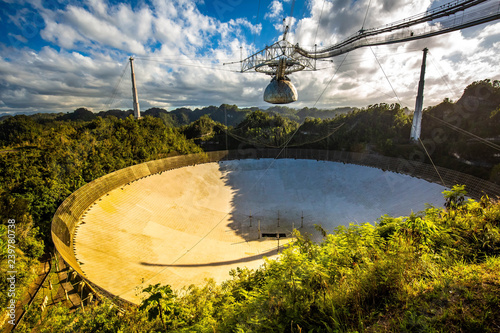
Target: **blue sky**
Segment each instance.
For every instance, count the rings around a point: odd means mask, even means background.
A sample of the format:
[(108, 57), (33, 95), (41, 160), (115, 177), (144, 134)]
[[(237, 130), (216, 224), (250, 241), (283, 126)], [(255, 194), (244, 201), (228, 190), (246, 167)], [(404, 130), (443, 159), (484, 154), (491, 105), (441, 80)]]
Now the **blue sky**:
[[(222, 65), (251, 54), (276, 41), (281, 34), (283, 18), (291, 25), (289, 40), (305, 47), (334, 44), (361, 28), (370, 0), (296, 0), (291, 18), (292, 0), (266, 0), (254, 1), (232, 0), (155, 0), (126, 2), (101, 0), (0, 0), (0, 76), (0, 113), (39, 112), (68, 112), (82, 106), (96, 111), (114, 108), (127, 109), (132, 108), (130, 76), (127, 60), (130, 55), (136, 56), (135, 65), (141, 109), (160, 107), (170, 110), (179, 107), (197, 107), (227, 103), (242, 106), (269, 107), (262, 99), (262, 94), (271, 77), (258, 73), (237, 73), (239, 65)], [(465, 86), (477, 79), (500, 79), (500, 70), (497, 59), (500, 49), (500, 22), (492, 23), (416, 42), (377, 47), (361, 49), (349, 53), (340, 67), (343, 56), (318, 63), (318, 71), (296, 73), (290, 76), (299, 93), (299, 100), (289, 106), (298, 108), (306, 106), (329, 107), (352, 106), (362, 107), (370, 104), (400, 102), (412, 110), (417, 88), (422, 48), (430, 49), (424, 106), (436, 104), (446, 97), (456, 100)], [(375, 27), (422, 12), (446, 1), (418, 0), (372, 0), (364, 27)]]

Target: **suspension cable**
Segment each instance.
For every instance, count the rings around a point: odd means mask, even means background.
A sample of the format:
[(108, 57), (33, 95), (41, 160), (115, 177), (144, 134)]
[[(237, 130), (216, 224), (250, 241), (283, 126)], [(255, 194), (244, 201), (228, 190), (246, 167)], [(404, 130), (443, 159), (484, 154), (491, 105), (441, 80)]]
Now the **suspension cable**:
[(343, 59), (339, 66), (338, 66), (336, 70), (327, 84), (315, 102), (313, 106), (313, 109), (322, 97), (328, 87), (340, 69), (347, 57), (348, 53), (347, 52)]
[(364, 31), (364, 29), (365, 23), (367, 18), (371, 3), (371, 0), (370, 0), (368, 4), (364, 19), (360, 31)]
[(314, 45), (316, 44), (316, 40), (319, 28), (321, 21), (323, 11), (325, 3), (326, 0), (323, 0), (323, 2), (319, 18), (318, 23), (315, 34), (314, 39)]
[[(383, 73), (392, 90), (398, 101), (401, 106), (402, 104), (388, 77), (382, 67), (371, 46), (370, 45), (370, 49), (373, 54)], [(430, 161), (439, 177), (444, 187), (446, 187), (446, 185), (431, 157), (426, 148), (419, 136), (419, 141), (423, 148)]]
[(291, 25), (293, 17), (294, 10), (295, 4), (295, 0), (292, 1), (290, 16), (289, 22), (289, 26)]
[(430, 161), (432, 164), (442, 183), (445, 188), (446, 186), (446, 185), (437, 168), (433, 161), (424, 144), (420, 138), (420, 136), (418, 139)]
[(457, 94), (454, 88), (453, 90), (449, 83), (447, 79), (446, 81), (445, 78), (440, 69), (438, 68), (440, 67), (438, 62), (433, 60), (435, 59), (430, 51), (427, 52), (431, 55), (430, 59), (432, 64), (439, 74), (442, 80), (448, 88), (451, 93), (455, 95)]
[(195, 64), (193, 60), (189, 59), (192, 63), (181, 63), (174, 61), (170, 61), (158, 59), (153, 59), (145, 57), (136, 57), (136, 59), (144, 60), (146, 61), (159, 63), (166, 64), (174, 64), (180, 67), (191, 67), (207, 69), (222, 71), (231, 72), (235, 72), (240, 73), (240, 71), (237, 71), (223, 68), (219, 68), (212, 66), (207, 66), (199, 65)]
[(369, 47), (377, 62), (381, 70), (390, 86), (393, 92), (397, 99), (399, 104), (402, 105), (401, 101), (398, 96), (390, 81), (383, 68), (376, 55), (373, 50), (371, 46)]
[(477, 135), (458, 127), (447, 122), (428, 113), (425, 114), (429, 115), (432, 118), (440, 122), (454, 130), (462, 134), (464, 134), (476, 139), (486, 145), (498, 151), (500, 151), (500, 146), (481, 137)]
[(118, 90), (118, 88), (123, 78), (125, 73), (128, 68), (128, 61), (125, 61), (122, 72), (118, 81), (114, 88), (112, 93), (110, 97), (105, 105), (105, 109), (109, 109), (109, 108), (116, 97)]
[[(255, 140), (251, 140), (240, 135), (238, 135), (233, 132), (229, 131), (229, 129), (225, 129), (226, 134), (241, 142), (257, 146), (263, 146), (269, 148), (282, 148), (286, 142), (290, 142), (292, 137), (290, 139), (286, 139), (284, 144), (276, 145), (272, 145), (268, 143)], [(341, 123), (341, 124), (334, 128), (330, 131), (327, 131), (327, 134), (316, 139), (308, 141), (296, 143), (292, 145), (288, 144), (287, 148), (294, 147), (298, 147), (318, 142), (323, 140), (329, 137), (340, 129), (345, 123)], [(305, 123), (301, 123), (298, 127), (299, 128)]]
[[(258, 5), (257, 14), (255, 24), (256, 27), (259, 23), (259, 16), (260, 12), (261, 0), (259, 0)], [(257, 34), (255, 32), (254, 36), (253, 45), (255, 45), (256, 39)]]

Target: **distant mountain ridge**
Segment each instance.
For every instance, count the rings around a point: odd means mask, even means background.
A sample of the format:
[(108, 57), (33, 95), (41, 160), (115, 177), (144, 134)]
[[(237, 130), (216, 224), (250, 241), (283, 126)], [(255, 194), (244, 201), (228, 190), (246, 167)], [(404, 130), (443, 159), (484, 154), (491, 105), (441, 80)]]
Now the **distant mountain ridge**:
[[(192, 110), (188, 108), (178, 108), (170, 111), (160, 108), (151, 108), (141, 112), (141, 116), (150, 116), (162, 119), (166, 124), (174, 127), (188, 125), (204, 116), (207, 116), (217, 122), (231, 126), (235, 126), (242, 122), (250, 112), (262, 111), (271, 115), (277, 114), (298, 122), (302, 122), (307, 118), (315, 118), (324, 119), (333, 118), (338, 115), (352, 112), (359, 109), (351, 107), (345, 107), (330, 109), (326, 109), (310, 108), (306, 107), (298, 109), (282, 106), (273, 106), (264, 110), (257, 107), (241, 108), (235, 105), (222, 104), (219, 106), (209, 106)], [(133, 114), (133, 110), (122, 110), (114, 109), (105, 111), (93, 112), (83, 107), (68, 113), (49, 113), (29, 115), (37, 117), (66, 121), (90, 121), (99, 117), (108, 117), (112, 116), (120, 119), (124, 119)], [(0, 117), (0, 121), (12, 115), (5, 114)]]

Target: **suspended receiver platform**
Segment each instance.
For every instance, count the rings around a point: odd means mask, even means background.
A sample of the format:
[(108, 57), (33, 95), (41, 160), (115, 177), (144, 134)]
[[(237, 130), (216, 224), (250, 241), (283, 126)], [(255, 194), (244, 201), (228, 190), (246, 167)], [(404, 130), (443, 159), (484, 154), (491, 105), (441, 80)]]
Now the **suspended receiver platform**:
[(264, 92), (264, 101), (275, 104), (283, 104), (297, 101), (297, 94), (295, 88), (287, 76), (295, 72), (306, 70), (316, 70), (315, 60), (334, 57), (362, 47), (391, 44), (422, 39), (466, 28), (496, 20), (500, 18), (500, 0), (455, 0), (430, 10), (378, 28), (362, 29), (339, 43), (321, 49), (307, 50), (297, 45), (293, 45), (285, 39), (289, 27), (286, 27), (283, 39), (236, 63), (241, 63), (241, 72), (246, 72), (252, 70), (273, 76), (273, 79)]

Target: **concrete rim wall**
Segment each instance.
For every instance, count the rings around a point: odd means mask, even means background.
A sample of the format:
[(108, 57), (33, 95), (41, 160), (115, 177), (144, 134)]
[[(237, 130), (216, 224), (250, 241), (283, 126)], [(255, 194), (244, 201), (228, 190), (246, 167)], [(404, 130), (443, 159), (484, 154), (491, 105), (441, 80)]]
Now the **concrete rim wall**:
[(336, 151), (300, 149), (249, 149), (247, 150), (217, 151), (198, 154), (183, 155), (146, 162), (115, 171), (97, 179), (83, 186), (72, 194), (60, 205), (53, 218), (51, 228), (52, 239), (57, 250), (66, 263), (76, 271), (90, 288), (92, 292), (112, 299), (116, 297), (93, 283), (86, 278), (75, 255), (74, 239), (82, 217), (91, 206), (95, 204), (98, 199), (110, 191), (126, 184), (157, 173), (187, 166), (224, 160), (273, 158), (313, 159), (354, 164), (382, 169), (412, 176), (443, 185), (449, 188), (456, 184), (464, 184), (470, 197), (477, 199), (486, 194), (491, 197), (500, 196), (500, 186), (476, 177), (440, 167), (437, 167), (442, 181), (433, 166), (414, 161), (371, 154)]

